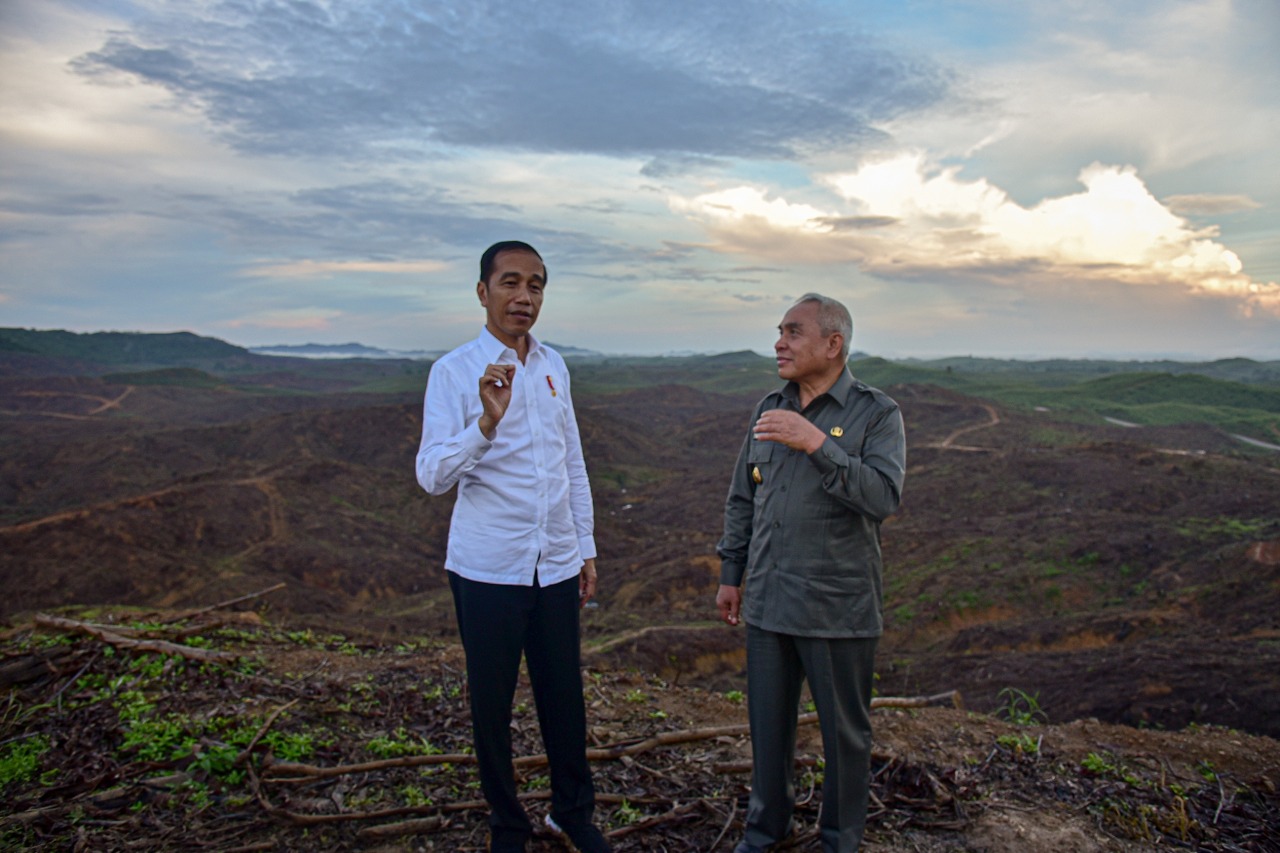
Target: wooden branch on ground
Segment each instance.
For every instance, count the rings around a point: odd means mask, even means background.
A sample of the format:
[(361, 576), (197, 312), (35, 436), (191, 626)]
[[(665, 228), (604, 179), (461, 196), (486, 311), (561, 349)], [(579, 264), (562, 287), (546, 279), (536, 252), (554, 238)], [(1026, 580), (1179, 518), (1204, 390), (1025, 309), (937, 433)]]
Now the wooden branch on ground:
[(439, 816), (408, 820), (390, 824), (382, 824), (360, 829), (357, 834), (359, 838), (369, 840), (378, 840), (439, 831), (444, 825), (444, 820)]
[[(752, 772), (753, 766), (751, 759), (741, 761), (717, 763), (712, 766), (713, 772), (724, 775)], [(817, 766), (819, 758), (812, 756), (796, 756), (794, 763), (795, 768), (811, 768)], [(891, 761), (895, 757), (893, 753), (873, 749), (871, 755), (872, 761), (885, 762)]]
[(153, 652), (166, 655), (175, 655), (202, 662), (235, 660), (238, 656), (233, 653), (194, 647), (161, 640), (147, 639), (137, 639), (124, 636), (114, 630), (89, 623), (43, 614), (37, 614), (34, 621), (37, 626), (56, 629), (72, 633), (79, 633), (94, 637), (114, 647)]
[[(305, 814), (288, 810), (270, 804), (260, 790), (256, 794), (260, 805), (271, 815), (301, 826), (344, 823), (410, 815), (424, 815), (428, 816), (380, 826), (382, 838), (417, 831), (429, 831), (423, 828), (396, 830), (411, 824), (423, 825), (435, 821), (437, 828), (444, 828), (444, 815), (469, 810), (486, 810), (490, 807), (486, 800), (480, 799), (462, 801), (440, 805), (408, 806), (369, 811), (328, 814)], [(595, 802), (618, 804), (625, 802), (646, 805), (671, 803), (670, 799), (639, 797), (628, 798), (621, 795), (601, 792), (596, 794)], [(517, 798), (522, 802), (551, 799), (550, 791), (536, 791), (520, 793)]]
[(258, 598), (287, 587), (283, 581), (268, 588), (202, 608), (183, 612), (161, 620), (161, 625), (185, 620), (217, 610), (227, 608), (251, 600)]
[(620, 828), (609, 831), (606, 835), (611, 839), (622, 837), (626, 835), (645, 830), (661, 824), (689, 818), (691, 811), (702, 807), (702, 800), (698, 799), (678, 806), (660, 815), (654, 816)]
[[(299, 783), (351, 774), (406, 767), (446, 764), (475, 764), (476, 758), (471, 754), (440, 754), (407, 756), (357, 764), (327, 767), (270, 760), (263, 763), (264, 780), (280, 783)], [(616, 760), (646, 752), (656, 748), (726, 736), (735, 737), (749, 734), (749, 724), (734, 725), (662, 732), (646, 739), (586, 750), (588, 761)], [(901, 707), (910, 708), (946, 704), (962, 707), (958, 690), (926, 697), (876, 697), (872, 699), (872, 707)], [(545, 753), (517, 758), (513, 762), (515, 769), (530, 769), (545, 766), (548, 762)], [(819, 720), (816, 712), (799, 715), (798, 725), (811, 725)]]
[(361, 763), (326, 767), (297, 763), (266, 760), (263, 764), (263, 775), (265, 780), (275, 782), (305, 782), (351, 774), (406, 767), (445, 764), (476, 764), (476, 757), (472, 754), (436, 754), (432, 755), (415, 755)]
[(955, 708), (964, 709), (963, 698), (958, 690), (953, 690), (925, 697), (873, 697), (869, 706), (874, 709), (884, 707), (909, 708), (950, 705)]
[(249, 743), (237, 756), (233, 766), (241, 766), (247, 761), (252, 751), (282, 713), (301, 700), (296, 698), (276, 709), (260, 727)]

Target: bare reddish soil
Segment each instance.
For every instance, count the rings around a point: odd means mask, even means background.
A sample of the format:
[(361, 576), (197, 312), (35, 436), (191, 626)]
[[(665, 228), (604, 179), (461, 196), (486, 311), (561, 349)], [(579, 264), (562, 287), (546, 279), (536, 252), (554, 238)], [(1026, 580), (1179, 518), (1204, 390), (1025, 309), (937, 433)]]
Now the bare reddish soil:
[[(48, 745), (35, 777), (8, 783), (0, 816), (0, 844), (11, 850), (485, 850), (486, 827), (472, 767), (461, 655), (453, 645), (400, 646), (271, 627), (250, 612), (184, 620), (154, 611), (98, 613), (111, 629), (138, 619), (153, 626), (131, 638), (201, 638), (199, 650), (235, 653), (236, 660), (212, 665), (124, 649), (112, 655), (97, 639), (68, 639), (56, 629), (9, 634), (0, 676), (12, 692), (0, 737), (6, 744), (37, 739)], [(865, 848), (869, 851), (1135, 851), (1168, 847), (1227, 851), (1280, 849), (1280, 742), (1214, 726), (1173, 734), (1084, 720), (1064, 725), (1017, 724), (951, 707), (876, 710), (873, 800)], [(748, 789), (750, 747), (741, 696), (677, 686), (642, 672), (586, 669), (586, 685), (600, 824), (619, 851), (727, 851), (740, 839)], [(547, 780), (530, 692), (521, 684), (513, 725), (522, 794), (535, 821), (547, 812)], [(801, 727), (796, 778), (799, 800), (793, 837), (784, 849), (815, 851), (821, 775), (819, 733), (813, 725)], [(556, 839), (540, 831), (531, 850), (564, 850)]]
[[(1229, 816), (1230, 785), (1158, 804), (1130, 798), (1110, 822), (1104, 814), (1120, 783), (1080, 774), (1076, 755), (1130, 750), (1141, 769), (1198, 761), (1195, 743), (1231, 755), (1232, 738), (1277, 766), (1272, 738), (1280, 735), (1280, 461), (1208, 428), (1127, 429), (1011, 410), (924, 385), (886, 389), (902, 403), (908, 426), (909, 469), (903, 510), (884, 527), (887, 630), (880, 653), (880, 693), (911, 696), (958, 689), (973, 712), (998, 712), (1014, 688), (1035, 699), (1050, 727), (1036, 756), (988, 747), (971, 766), (960, 745), (985, 743), (1002, 723), (954, 711), (882, 712), (885, 745), (903, 720), (933, 720), (928, 733), (910, 732), (894, 754), (912, 755), (910, 793), (885, 791), (883, 797), (944, 803), (933, 827), (889, 824), (905, 800), (889, 803), (878, 830), (882, 849), (1143, 849), (1156, 838), (1215, 849), (1270, 849), (1254, 835), (1229, 842), (1141, 834), (1161, 808), (1190, 808), (1204, 827), (1206, 811)], [(281, 374), (272, 395), (230, 382), (218, 388), (115, 384), (99, 379), (49, 377), (0, 379), (0, 617), (22, 638), (38, 611), (84, 615), (83, 606), (195, 608), (285, 583), (258, 603), (261, 616), (281, 630), (354, 635), (371, 654), (352, 659), (368, 673), (392, 667), (398, 642), (453, 642), (452, 612), (441, 568), (452, 500), (426, 498), (412, 480), (420, 414), (419, 396), (356, 394)], [(712, 620), (721, 511), (728, 478), (755, 395), (716, 395), (672, 385), (577, 399), (596, 502), (602, 581), (599, 606), (585, 614), (584, 656), (590, 669), (623, 693), (660, 680), (663, 695), (690, 697), (655, 727), (711, 726), (732, 715), (718, 695), (743, 688), (742, 634)], [(731, 798), (682, 821), (716, 826), (691, 849), (705, 849), (742, 803)], [(1233, 763), (1229, 777), (1273, 808), (1275, 777)], [(110, 773), (62, 792), (70, 805), (114, 782)], [(973, 781), (975, 796), (1005, 804), (976, 811), (963, 782), (975, 766), (995, 775)], [(658, 775), (639, 787), (667, 792), (654, 809), (685, 802)], [(710, 791), (713, 777), (668, 775), (696, 792)], [(628, 767), (604, 791), (624, 792), (643, 771)], [(609, 721), (626, 704), (612, 696), (594, 711)], [(1019, 812), (1018, 791), (1033, 791), (1034, 810)], [(921, 741), (940, 744), (937, 764), (919, 751)], [(114, 812), (105, 818), (141, 830), (133, 817)], [(1061, 830), (1018, 848), (1016, 837)], [(643, 720), (623, 715), (619, 738)], [(435, 665), (413, 662), (404, 679)], [(224, 702), (253, 695), (241, 685)], [(456, 714), (438, 726), (462, 726)]]

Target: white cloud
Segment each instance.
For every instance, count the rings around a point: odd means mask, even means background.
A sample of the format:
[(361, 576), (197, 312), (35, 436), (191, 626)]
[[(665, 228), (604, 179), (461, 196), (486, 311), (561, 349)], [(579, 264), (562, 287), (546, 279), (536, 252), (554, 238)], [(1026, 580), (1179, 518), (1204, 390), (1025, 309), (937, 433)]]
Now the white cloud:
[[(1247, 309), (1262, 307), (1280, 314), (1280, 284), (1256, 282), (1246, 275), (1236, 254), (1216, 240), (1216, 228), (1195, 228), (1152, 196), (1133, 168), (1094, 164), (1079, 172), (1084, 191), (1046, 199), (1024, 208), (987, 180), (964, 181), (955, 166), (928, 174), (922, 155), (905, 155), (864, 165), (852, 173), (830, 175), (825, 179), (850, 208), (844, 212), (824, 212), (806, 204), (792, 204), (781, 198), (768, 199), (762, 190), (742, 187), (672, 201), (672, 207), (701, 220), (727, 251), (784, 259), (792, 263), (853, 261), (868, 271), (885, 278), (930, 276), (971, 277), (1027, 288), (1049, 280), (1106, 281), (1129, 285), (1178, 285), (1196, 293), (1240, 299)], [(841, 227), (848, 222), (868, 223), (868, 227)]]
[(250, 277), (308, 278), (325, 277), (350, 273), (415, 274), (438, 272), (448, 268), (450, 264), (430, 260), (408, 261), (329, 261), (301, 260), (303, 261), (262, 263), (244, 269), (241, 274)]

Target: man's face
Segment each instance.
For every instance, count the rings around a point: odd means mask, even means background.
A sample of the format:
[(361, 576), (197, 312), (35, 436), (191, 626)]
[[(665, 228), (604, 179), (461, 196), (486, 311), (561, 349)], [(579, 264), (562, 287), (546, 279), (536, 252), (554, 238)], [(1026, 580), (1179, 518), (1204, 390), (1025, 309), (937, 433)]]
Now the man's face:
[(526, 336), (536, 321), (542, 303), (546, 277), (544, 265), (537, 255), (521, 250), (510, 250), (499, 253), (495, 258), (489, 281), (480, 281), (476, 287), (479, 298), (487, 313), (487, 329), (508, 346), (515, 346), (517, 339)]
[(818, 304), (813, 302), (805, 302), (793, 307), (787, 312), (779, 326), (780, 336), (774, 345), (779, 377), (786, 380), (803, 382), (825, 376), (832, 368), (832, 355), (838, 361), (840, 343), (838, 335), (823, 335), (818, 318)]

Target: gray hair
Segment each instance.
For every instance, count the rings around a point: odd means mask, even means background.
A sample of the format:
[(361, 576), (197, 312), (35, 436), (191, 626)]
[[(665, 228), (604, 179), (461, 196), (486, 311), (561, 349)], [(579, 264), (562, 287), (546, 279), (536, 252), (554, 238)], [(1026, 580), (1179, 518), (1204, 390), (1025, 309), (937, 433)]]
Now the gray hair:
[(814, 303), (818, 304), (818, 319), (822, 335), (840, 334), (842, 338), (841, 359), (848, 360), (852, 335), (852, 320), (850, 312), (841, 302), (821, 294), (810, 292), (800, 297), (795, 304)]

